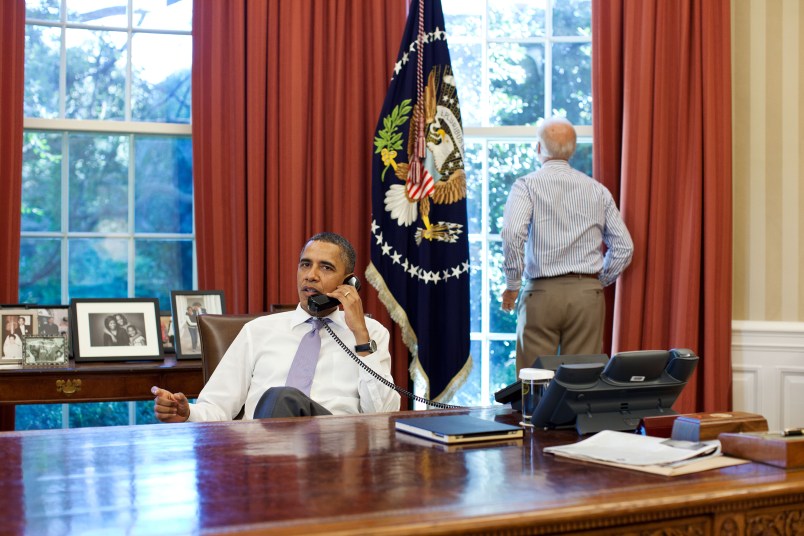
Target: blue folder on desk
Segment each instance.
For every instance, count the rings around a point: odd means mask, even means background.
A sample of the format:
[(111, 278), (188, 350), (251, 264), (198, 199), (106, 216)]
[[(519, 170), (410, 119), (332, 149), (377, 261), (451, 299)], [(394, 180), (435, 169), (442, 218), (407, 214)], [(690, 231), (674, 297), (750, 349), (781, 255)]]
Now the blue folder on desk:
[(521, 438), (524, 431), (519, 427), (466, 415), (445, 415), (438, 416), (398, 419), (394, 422), (396, 430), (402, 432), (449, 444)]

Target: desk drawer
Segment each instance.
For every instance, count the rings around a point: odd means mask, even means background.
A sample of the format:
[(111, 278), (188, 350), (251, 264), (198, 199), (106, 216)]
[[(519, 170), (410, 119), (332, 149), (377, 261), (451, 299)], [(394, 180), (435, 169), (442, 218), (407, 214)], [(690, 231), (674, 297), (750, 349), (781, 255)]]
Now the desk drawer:
[(200, 369), (185, 369), (181, 370), (165, 368), (136, 371), (111, 372), (63, 370), (51, 370), (44, 374), (38, 373), (14, 375), (12, 381), (2, 381), (2, 394), (0, 402), (19, 404), (44, 403), (89, 402), (127, 400), (145, 400), (153, 398), (150, 392), (151, 386), (156, 385), (174, 392), (183, 392), (190, 398), (196, 397), (202, 386), (202, 375)]

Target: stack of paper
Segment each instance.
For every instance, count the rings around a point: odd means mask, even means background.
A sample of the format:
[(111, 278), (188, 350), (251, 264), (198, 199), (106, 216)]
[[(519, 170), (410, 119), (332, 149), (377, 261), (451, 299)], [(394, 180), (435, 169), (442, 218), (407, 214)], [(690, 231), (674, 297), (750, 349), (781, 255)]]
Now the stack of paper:
[(569, 445), (545, 448), (544, 452), (564, 457), (669, 476), (674, 476), (745, 463), (747, 461), (722, 456), (720, 450), (720, 442), (716, 440), (695, 443), (641, 435), (616, 431), (602, 431), (583, 441)]

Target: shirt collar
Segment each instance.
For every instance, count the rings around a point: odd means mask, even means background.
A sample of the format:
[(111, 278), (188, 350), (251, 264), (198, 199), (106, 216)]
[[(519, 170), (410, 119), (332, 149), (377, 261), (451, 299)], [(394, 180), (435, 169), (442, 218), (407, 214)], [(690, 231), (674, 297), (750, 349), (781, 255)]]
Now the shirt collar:
[(542, 167), (559, 167), (566, 168), (570, 167), (568, 162), (564, 160), (548, 160), (542, 164)]
[[(292, 313), (292, 327), (296, 327), (298, 325), (305, 324), (311, 316), (302, 308), (300, 303)], [(333, 325), (337, 325), (340, 327), (346, 327), (345, 319), (345, 315), (342, 310), (337, 309), (325, 317), (331, 319)]]

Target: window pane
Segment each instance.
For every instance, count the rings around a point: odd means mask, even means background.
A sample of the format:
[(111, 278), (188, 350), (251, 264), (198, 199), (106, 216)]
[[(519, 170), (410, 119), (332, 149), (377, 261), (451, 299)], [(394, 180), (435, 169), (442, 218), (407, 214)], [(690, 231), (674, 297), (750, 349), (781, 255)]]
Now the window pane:
[(537, 169), (537, 161), (535, 156), (536, 144), (532, 143), (497, 142), (489, 144), (488, 180), (489, 184), (489, 210), (490, 216), (489, 227), (491, 233), (496, 234), (501, 232), (504, 207), (512, 185), (516, 178), (520, 177)]
[(127, 286), (128, 241), (124, 239), (100, 238), (102, 239), (70, 239), (68, 244), (69, 250), (69, 296), (73, 298), (128, 297)]
[(58, 21), (60, 18), (60, 0), (26, 0), (25, 4), (26, 8), (26, 18), (31, 19), (53, 21)]
[(67, 18), (68, 22), (89, 24), (113, 27), (127, 27), (127, 2), (119, 0), (67, 0)]
[(468, 233), (478, 233), (482, 231), (482, 219), (483, 173), (482, 158), (483, 144), (466, 140), (464, 162), (467, 179), (467, 197)]
[(490, 398), (489, 402), (493, 402), (493, 394), (504, 387), (516, 381), (516, 369), (515, 356), (516, 350), (515, 341), (509, 340), (507, 341), (491, 341), (490, 346)]
[(470, 350), (473, 361), (473, 367), (467, 380), (463, 385), (448, 403), (467, 407), (485, 405), (481, 401), (481, 388), (482, 382), (481, 378), (482, 368), (481, 362), (482, 350), (481, 341), (473, 340), (470, 344)]
[(125, 49), (127, 40), (125, 32), (98, 31), (78, 29), (66, 29), (67, 60), (66, 117), (77, 119), (124, 120), (126, 61)]
[[(483, 244), (479, 241), (474, 240), (470, 242), (470, 296), (477, 296), (481, 295), (482, 291), (483, 271), (482, 273), (482, 254)], [(470, 332), (480, 332), (482, 324), (482, 304), (481, 300), (470, 300)]]
[(160, 422), (154, 417), (154, 403), (151, 399), (146, 401), (139, 401), (135, 402), (136, 407), (135, 411), (136, 415), (136, 420), (135, 424), (156, 424)]
[(31, 405), (17, 405), (15, 411), (15, 430), (19, 431), (28, 430), (36, 430), (55, 429), (62, 428), (62, 404), (35, 404)]
[(545, 25), (546, 15), (544, 2), (538, 2), (518, 0), (495, 0), (489, 3), (489, 36), (493, 38), (523, 38), (545, 36)]
[(591, 0), (560, 0), (553, 5), (553, 31), (555, 35), (564, 36), (591, 36)]
[(23, 112), (25, 117), (42, 118), (56, 118), (59, 114), (59, 74), (61, 29), (32, 25), (26, 25), (24, 108)]
[(187, 137), (155, 137), (138, 136), (134, 137), (135, 157), (135, 232), (193, 233), (192, 146), (191, 139)]
[[(468, 2), (465, 0), (442, 0), (442, 8), (445, 15), (445, 24), (448, 35), (448, 38), (458, 36), (482, 37), (483, 25), (483, 6), (482, 2)], [(452, 49), (452, 43), (450, 43), (450, 52)]]
[(72, 134), (69, 138), (69, 174), (70, 219), (69, 231), (74, 232), (125, 232), (128, 227), (128, 137), (84, 134)]
[(160, 0), (133, 0), (133, 27), (181, 31), (190, 31), (192, 27), (192, 0), (174, 0), (170, 1)]
[(19, 272), (19, 299), (21, 303), (62, 304), (61, 291), (61, 241), (56, 238), (30, 238), (22, 237), (21, 242)]
[(482, 44), (455, 44), (449, 43), (451, 61), (456, 80), (457, 89), (461, 107), (462, 126), (481, 126), (484, 121), (485, 115), (482, 97), (483, 64), (482, 59)]
[(552, 105), (555, 113), (563, 115), (575, 125), (592, 125), (591, 64), (591, 44), (587, 43), (582, 44), (558, 43), (553, 46), (553, 98)]
[(540, 44), (521, 45), (508, 43), (500, 44), (491, 43), (489, 47), (489, 62), (491, 122), (493, 126), (534, 124), (544, 114), (544, 47)]
[(593, 176), (593, 148), (592, 143), (583, 143), (579, 142), (576, 148), (576, 152), (570, 160), (570, 165), (575, 168), (591, 177)]
[(191, 85), (192, 39), (191, 35), (170, 35), (137, 33), (132, 38), (132, 80), (131, 84), (132, 120), (177, 123), (189, 123), (190, 117)]
[(128, 408), (128, 402), (100, 402), (98, 403), (72, 403), (69, 407), (69, 428), (129, 425)]
[(24, 131), (22, 179), (22, 210), (21, 227), (22, 231), (61, 231), (61, 175), (62, 153), (62, 134), (32, 131)]
[(502, 267), (503, 262), (502, 241), (489, 241), (489, 300), (490, 326), (489, 328), (492, 333), (508, 333), (512, 334), (516, 333), (516, 314), (511, 312), (502, 311), (500, 298), (502, 293), (505, 288), (505, 279)]
[(160, 299), (160, 310), (171, 310), (170, 290), (193, 289), (193, 265), (192, 240), (135, 240), (135, 297), (154, 297)]

